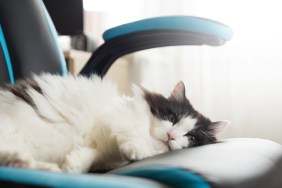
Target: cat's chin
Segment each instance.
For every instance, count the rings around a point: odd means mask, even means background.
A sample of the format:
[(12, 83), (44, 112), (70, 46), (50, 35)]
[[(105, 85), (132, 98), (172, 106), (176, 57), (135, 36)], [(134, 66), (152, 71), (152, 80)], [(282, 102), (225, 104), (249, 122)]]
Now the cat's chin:
[(161, 140), (159, 140), (161, 144), (164, 149), (164, 150), (169, 151), (175, 150), (178, 149), (174, 146), (177, 144), (173, 143), (174, 142), (176, 141), (172, 141), (166, 140), (167, 141)]
[(156, 154), (164, 153), (170, 151), (170, 148), (167, 142), (168, 141), (159, 140), (161, 139), (156, 139), (154, 145), (154, 149), (155, 147)]
[(183, 149), (184, 147), (180, 145), (177, 141), (173, 140), (169, 141), (167, 141), (167, 145), (168, 145), (170, 151), (175, 150)]
[(167, 150), (168, 151), (170, 151), (182, 149), (183, 148), (171, 142), (167, 141), (166, 142), (164, 141), (165, 146), (166, 144)]

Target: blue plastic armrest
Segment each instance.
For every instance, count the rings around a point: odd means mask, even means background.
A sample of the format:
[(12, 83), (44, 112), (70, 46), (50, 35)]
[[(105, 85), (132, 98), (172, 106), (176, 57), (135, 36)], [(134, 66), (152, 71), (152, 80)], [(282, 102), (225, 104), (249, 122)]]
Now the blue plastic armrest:
[(118, 26), (114, 28), (107, 30), (103, 35), (105, 43), (94, 52), (84, 68), (82, 69), (81, 74), (88, 76), (93, 73), (104, 76), (108, 69), (113, 64), (115, 60), (124, 55), (134, 52), (147, 49), (166, 46), (189, 45), (203, 45), (218, 46), (223, 44), (232, 38), (232, 30), (227, 26), (215, 21), (203, 18), (188, 16), (169, 16), (167, 17), (161, 17), (146, 19)]

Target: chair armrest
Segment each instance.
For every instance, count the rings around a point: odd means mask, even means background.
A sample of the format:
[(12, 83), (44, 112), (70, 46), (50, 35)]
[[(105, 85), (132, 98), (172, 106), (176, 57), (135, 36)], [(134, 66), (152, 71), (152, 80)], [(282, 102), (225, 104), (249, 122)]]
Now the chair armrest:
[(232, 37), (232, 30), (227, 26), (215, 21), (197, 17), (185, 16), (170, 16), (166, 17), (161, 17), (146, 19), (126, 24), (107, 30), (103, 35), (105, 43), (95, 51), (81, 72), (81, 74), (88, 76), (93, 73), (104, 76), (115, 60), (124, 55), (134, 52), (147, 49), (166, 46), (189, 45), (204, 45), (217, 46), (222, 45)]

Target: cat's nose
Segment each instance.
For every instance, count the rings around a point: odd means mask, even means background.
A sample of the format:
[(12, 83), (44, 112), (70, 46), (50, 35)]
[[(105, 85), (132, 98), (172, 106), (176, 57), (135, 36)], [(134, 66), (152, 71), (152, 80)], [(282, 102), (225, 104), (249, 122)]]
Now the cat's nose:
[(167, 135), (168, 141), (173, 140), (175, 140), (175, 136), (173, 134), (167, 133)]

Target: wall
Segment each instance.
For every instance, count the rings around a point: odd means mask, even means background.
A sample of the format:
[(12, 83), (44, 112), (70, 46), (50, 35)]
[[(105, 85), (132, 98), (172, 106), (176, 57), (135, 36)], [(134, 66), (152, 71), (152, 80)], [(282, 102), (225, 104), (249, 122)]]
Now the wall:
[[(123, 72), (130, 81), (142, 84), (149, 88), (167, 94), (178, 80), (183, 80), (187, 88), (187, 95), (194, 107), (214, 120), (226, 119), (231, 120), (232, 124), (220, 138), (241, 137), (258, 137), (268, 139), (282, 143), (282, 63), (281, 49), (282, 45), (282, 30), (280, 4), (279, 0), (263, 0), (259, 1), (251, 0), (236, 0), (227, 1), (223, 0), (171, 1), (148, 1), (144, 0), (142, 5), (127, 7), (132, 10), (137, 9), (139, 14), (132, 17), (128, 16), (128, 20), (164, 15), (173, 15), (178, 14), (204, 17), (222, 22), (230, 26), (234, 30), (234, 35), (231, 41), (220, 47), (196, 46), (165, 48), (150, 51), (146, 51), (133, 55), (130, 63)], [(109, 21), (107, 27), (114, 26), (118, 24), (118, 20), (112, 21), (118, 12), (112, 14), (108, 12), (106, 17)], [(123, 88), (130, 88), (128, 81)], [(120, 6), (119, 10), (127, 11)]]

